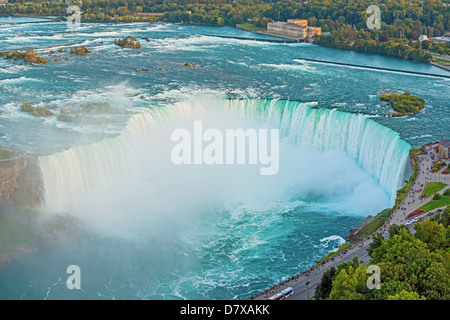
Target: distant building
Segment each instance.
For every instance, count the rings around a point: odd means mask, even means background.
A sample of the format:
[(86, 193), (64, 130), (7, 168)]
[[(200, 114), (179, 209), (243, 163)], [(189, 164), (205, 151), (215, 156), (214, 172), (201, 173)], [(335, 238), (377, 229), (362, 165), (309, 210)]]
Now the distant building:
[(429, 40), (427, 36), (428, 35), (420, 35), (419, 37), (419, 41), (422, 42), (425, 40)]
[(450, 158), (450, 151), (449, 153), (450, 145), (450, 139), (441, 139), (439, 142), (438, 147), (438, 151), (440, 159), (441, 158), (446, 158), (446, 159)]
[(149, 17), (153, 16), (158, 17), (163, 17), (164, 15), (164, 13), (137, 13), (133, 14), (134, 16), (145, 17)]
[(8, 4), (8, 0), (0, 0), (0, 7), (6, 7)]
[(308, 24), (307, 20), (301, 19), (289, 19), (288, 18), (287, 23), (294, 23), (292, 24), (307, 26)]
[(280, 36), (293, 39), (306, 41), (310, 41), (316, 35), (321, 35), (321, 27), (309, 27), (307, 20), (299, 19), (288, 19), (288, 22), (272, 22), (267, 24), (267, 33), (273, 35)]

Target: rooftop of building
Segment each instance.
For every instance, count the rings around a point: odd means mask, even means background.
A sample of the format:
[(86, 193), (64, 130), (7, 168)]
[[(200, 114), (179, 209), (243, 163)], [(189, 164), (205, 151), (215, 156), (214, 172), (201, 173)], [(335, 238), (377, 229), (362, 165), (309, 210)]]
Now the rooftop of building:
[(447, 139), (441, 138), (439, 142), (439, 145), (441, 145), (445, 147), (445, 148), (449, 148), (450, 146), (450, 139)]
[(279, 26), (283, 26), (297, 28), (301, 29), (308, 28), (315, 28), (317, 27), (312, 27), (305, 25), (301, 25), (293, 23), (287, 22), (280, 22), (276, 21), (278, 22), (272, 22), (268, 24), (270, 24)]

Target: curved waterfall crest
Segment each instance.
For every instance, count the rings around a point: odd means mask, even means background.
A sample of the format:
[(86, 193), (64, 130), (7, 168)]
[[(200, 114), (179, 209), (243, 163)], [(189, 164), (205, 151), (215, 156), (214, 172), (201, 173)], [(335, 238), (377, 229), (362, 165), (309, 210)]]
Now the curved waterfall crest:
[(116, 137), (107, 139), (88, 145), (78, 146), (47, 156), (40, 157), (39, 161), (44, 189), (44, 200), (48, 206), (59, 207), (76, 200), (81, 193), (118, 184), (132, 176), (139, 175), (139, 167), (146, 163), (144, 157), (150, 157), (159, 151), (152, 145), (161, 130), (173, 122), (186, 120), (196, 116), (209, 114), (216, 111), (225, 112), (241, 119), (271, 124), (280, 129), (280, 136), (285, 138), (294, 146), (314, 148), (320, 150), (342, 150), (362, 168), (373, 176), (392, 198), (403, 182), (405, 169), (408, 163), (410, 145), (401, 139), (398, 133), (373, 121), (366, 116), (343, 112), (333, 109), (321, 109), (313, 108), (314, 103), (303, 103), (294, 101), (251, 99), (246, 100), (208, 99), (194, 99), (169, 106), (152, 108), (131, 117), (123, 130)]

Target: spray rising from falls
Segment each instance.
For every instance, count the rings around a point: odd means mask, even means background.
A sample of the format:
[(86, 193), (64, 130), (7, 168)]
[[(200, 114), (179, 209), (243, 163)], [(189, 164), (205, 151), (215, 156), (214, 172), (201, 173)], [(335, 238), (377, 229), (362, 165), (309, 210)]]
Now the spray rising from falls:
[[(145, 180), (144, 189), (151, 185), (154, 191), (162, 193), (187, 193), (192, 192), (196, 180), (199, 188), (213, 181), (210, 176), (203, 179), (196, 173), (189, 175), (174, 173), (174, 165), (170, 161), (170, 134), (174, 129), (191, 125), (193, 120), (208, 120), (211, 127), (239, 127), (246, 122), (250, 127), (256, 124), (262, 126), (266, 124), (280, 129), (280, 134), (294, 148), (308, 148), (326, 152), (336, 150), (343, 152), (371, 176), (382, 186), (392, 199), (403, 180), (408, 161), (409, 144), (400, 139), (398, 133), (376, 123), (364, 116), (330, 110), (315, 109), (307, 104), (292, 101), (272, 100), (229, 100), (210, 98), (197, 98), (166, 107), (152, 108), (145, 112), (132, 116), (124, 130), (117, 137), (108, 139), (89, 145), (76, 147), (48, 156), (40, 157), (39, 161), (44, 189), (44, 200), (49, 207), (63, 209), (72, 203), (76, 203), (83, 195), (97, 192), (98, 199), (102, 199), (101, 193), (113, 187), (130, 185)], [(216, 181), (229, 179), (229, 175), (216, 176)], [(179, 186), (188, 184), (192, 187), (172, 191)], [(165, 203), (170, 204), (177, 202), (175, 198), (167, 198)], [(212, 192), (209, 187), (199, 192)]]
[(342, 150), (350, 157), (356, 160), (359, 166), (371, 174), (387, 191), (391, 197), (395, 195), (397, 190), (402, 184), (407, 167), (410, 145), (401, 139), (398, 133), (367, 118), (366, 116), (337, 111), (336, 109), (315, 109), (294, 101), (246, 100), (248, 101), (230, 101), (229, 104), (234, 107), (243, 110), (248, 117), (267, 120), (277, 123), (281, 131), (280, 134), (286, 136), (292, 145), (312, 147), (319, 150)]

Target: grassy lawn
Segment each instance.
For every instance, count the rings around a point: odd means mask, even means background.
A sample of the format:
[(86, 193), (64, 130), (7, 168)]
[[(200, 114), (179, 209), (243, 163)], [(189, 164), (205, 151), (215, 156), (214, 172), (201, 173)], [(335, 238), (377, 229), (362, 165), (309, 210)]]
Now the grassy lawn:
[(434, 61), (439, 62), (446, 63), (450, 63), (450, 60), (443, 59), (439, 58), (433, 58)]
[(243, 30), (247, 31), (251, 31), (254, 32), (258, 31), (267, 30), (264, 28), (257, 27), (249, 23), (244, 23), (240, 24), (237, 24), (236, 27)]
[(389, 218), (391, 214), (392, 210), (390, 209), (385, 209), (376, 215), (373, 220), (368, 223), (368, 224), (364, 226), (356, 236), (358, 240), (362, 240), (378, 230)]
[(421, 194), (422, 195), (426, 195), (430, 196), (443, 189), (446, 185), (445, 183), (439, 182), (430, 182), (429, 184), (428, 182)]
[(419, 208), (419, 210), (423, 210), (427, 212), (431, 211), (437, 208), (442, 207), (449, 205), (450, 205), (450, 196), (447, 196), (441, 195), (441, 198), (438, 200), (433, 200), (424, 205)]
[(13, 156), (15, 154), (13, 153), (5, 150), (1, 150), (0, 148), (0, 158), (8, 158)]

